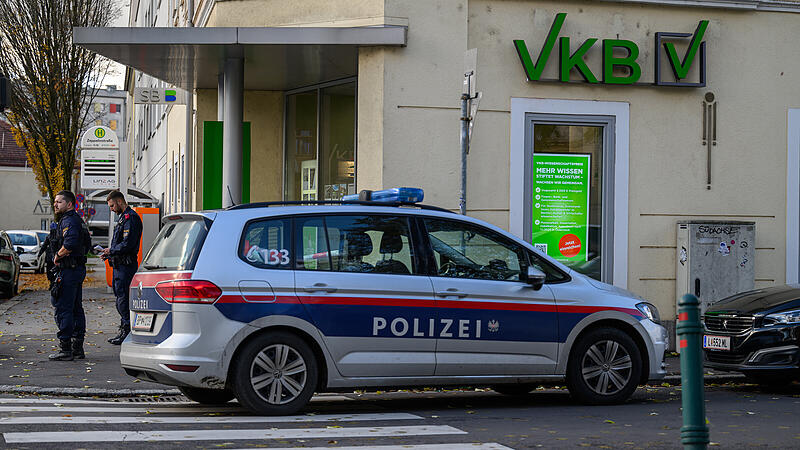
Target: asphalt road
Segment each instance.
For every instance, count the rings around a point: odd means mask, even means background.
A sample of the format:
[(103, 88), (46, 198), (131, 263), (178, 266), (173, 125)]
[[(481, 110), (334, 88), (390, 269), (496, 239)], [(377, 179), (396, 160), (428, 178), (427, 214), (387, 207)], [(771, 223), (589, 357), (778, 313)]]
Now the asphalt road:
[[(319, 396), (298, 416), (275, 418), (250, 416), (235, 403), (210, 407), (185, 402), (183, 397), (148, 397), (108, 400), (2, 396), (0, 400), (0, 430), (4, 444), (11, 448), (120, 448), (248, 448), (252, 447), (293, 448), (425, 449), (581, 448), (680, 449), (681, 406), (679, 386), (640, 388), (631, 401), (622, 405), (594, 407), (575, 404), (564, 389), (545, 389), (520, 397), (506, 397), (490, 391), (451, 391), (333, 394)], [(763, 392), (751, 384), (730, 384), (706, 387), (706, 401), (712, 448), (798, 448), (800, 444), (800, 383), (782, 389)]]

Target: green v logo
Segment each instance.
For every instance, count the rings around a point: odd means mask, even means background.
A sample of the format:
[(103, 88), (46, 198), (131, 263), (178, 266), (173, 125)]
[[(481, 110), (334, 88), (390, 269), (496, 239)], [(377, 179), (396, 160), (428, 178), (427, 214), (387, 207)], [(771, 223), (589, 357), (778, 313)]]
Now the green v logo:
[(538, 81), (540, 78), (555, 44), (566, 17), (566, 13), (558, 13), (553, 23), (535, 64), (532, 61), (531, 57), (524, 40), (513, 40), (514, 44), (526, 74), (528, 81)]
[(686, 78), (702, 42), (706, 30), (708, 26), (708, 20), (702, 20), (695, 31), (687, 51), (682, 61), (680, 61), (673, 43), (665, 42), (663, 45), (666, 51), (676, 80), (680, 80)]

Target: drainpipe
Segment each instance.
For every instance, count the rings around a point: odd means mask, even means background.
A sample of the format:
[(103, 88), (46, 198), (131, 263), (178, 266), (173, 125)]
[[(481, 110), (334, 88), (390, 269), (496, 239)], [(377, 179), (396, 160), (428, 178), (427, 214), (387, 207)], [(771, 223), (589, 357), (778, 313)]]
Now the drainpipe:
[[(194, 152), (193, 137), (193, 123), (194, 118), (193, 103), (193, 89), (187, 90), (186, 107), (186, 145), (184, 151), (185, 155), (184, 168), (184, 187), (184, 211), (190, 211), (194, 210), (192, 202), (192, 188), (194, 184), (193, 173), (193, 156)], [(194, 4), (194, 0), (187, 0), (187, 14), (186, 27), (193, 27)]]

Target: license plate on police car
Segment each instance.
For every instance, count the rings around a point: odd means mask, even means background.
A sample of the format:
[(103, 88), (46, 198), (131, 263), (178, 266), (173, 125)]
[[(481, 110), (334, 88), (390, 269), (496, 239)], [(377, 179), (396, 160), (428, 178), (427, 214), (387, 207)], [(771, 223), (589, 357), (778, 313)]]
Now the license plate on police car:
[(144, 331), (148, 332), (152, 331), (154, 321), (155, 313), (140, 313), (136, 312), (134, 322), (132, 329), (139, 331)]
[(703, 349), (726, 350), (731, 350), (730, 336), (722, 336), (704, 335), (703, 338)]

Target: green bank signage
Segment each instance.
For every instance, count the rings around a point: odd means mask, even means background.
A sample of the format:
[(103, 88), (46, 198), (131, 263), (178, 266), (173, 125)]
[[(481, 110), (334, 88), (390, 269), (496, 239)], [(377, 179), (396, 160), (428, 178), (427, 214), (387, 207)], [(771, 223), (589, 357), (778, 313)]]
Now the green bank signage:
[(532, 243), (538, 249), (556, 259), (568, 261), (587, 261), (589, 232), (590, 154), (566, 154), (534, 153), (533, 162), (532, 235)]
[[(569, 82), (571, 71), (576, 70), (586, 82), (594, 84), (599, 83), (618, 85), (649, 84), (661, 86), (679, 86), (702, 87), (706, 85), (705, 44), (703, 40), (708, 24), (708, 20), (701, 20), (693, 33), (663, 32), (655, 32), (654, 73), (654, 81), (650, 83), (638, 83), (642, 73), (641, 67), (637, 61), (640, 53), (639, 46), (633, 41), (621, 39), (604, 39), (599, 46), (602, 53), (602, 63), (600, 68), (590, 69), (585, 58), (598, 41), (597, 37), (587, 39), (574, 50), (569, 36), (560, 36), (567, 13), (558, 13), (553, 23), (534, 63), (533, 58), (524, 40), (513, 41), (528, 81), (554, 81)], [(545, 67), (555, 47), (558, 42), (557, 56), (559, 67), (559, 75), (557, 80), (545, 80), (541, 78)], [(664, 80), (661, 75), (664, 59), (671, 70), (674, 80)], [(694, 81), (688, 79), (691, 67), (699, 59), (698, 75)], [(688, 47), (681, 55), (676, 48), (676, 42), (688, 41)]]

